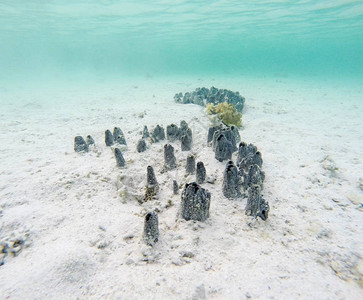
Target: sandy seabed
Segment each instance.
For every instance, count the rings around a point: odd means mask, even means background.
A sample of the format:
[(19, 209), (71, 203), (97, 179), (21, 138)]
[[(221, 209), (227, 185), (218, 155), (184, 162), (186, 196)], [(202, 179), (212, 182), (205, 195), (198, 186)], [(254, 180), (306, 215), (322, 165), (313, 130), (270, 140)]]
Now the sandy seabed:
[[(3, 92), (0, 97), (0, 242), (11, 246), (0, 269), (0, 299), (204, 299), (363, 299), (363, 86), (307, 80), (295, 81), (285, 78), (251, 80), (230, 78), (189, 80), (185, 78), (158, 80), (149, 78), (116, 84), (54, 90)], [(213, 86), (238, 91), (246, 97), (241, 133), (242, 140), (257, 146), (264, 160), (263, 169), (266, 175), (263, 193), (270, 206), (268, 221), (252, 221), (244, 212), (246, 199), (231, 201), (223, 196), (221, 187), (225, 164), (217, 161), (211, 148), (206, 145), (209, 122), (202, 106), (173, 103), (173, 94)], [(190, 152), (206, 166), (207, 176), (216, 176), (216, 182), (202, 184), (212, 193), (209, 219), (205, 223), (183, 220), (177, 217), (181, 197), (172, 193), (172, 179), (182, 184), (196, 180), (193, 175), (185, 176), (185, 161)], [(146, 152), (137, 154), (136, 145), (145, 124), (151, 129), (157, 125), (179, 124), (184, 119), (193, 131), (193, 151), (182, 153), (179, 142), (173, 143), (178, 169), (162, 173), (164, 142), (149, 144)], [(104, 130), (119, 126), (125, 134), (129, 150), (123, 152), (128, 168), (117, 169), (113, 152), (104, 144)], [(142, 237), (145, 212), (155, 209), (159, 212), (160, 240), (154, 248), (145, 246)], [(161, 190), (157, 200), (139, 204), (135, 198), (144, 194), (147, 165), (154, 167)], [(97, 145), (89, 153), (79, 154), (72, 149), (75, 135), (93, 135)]]

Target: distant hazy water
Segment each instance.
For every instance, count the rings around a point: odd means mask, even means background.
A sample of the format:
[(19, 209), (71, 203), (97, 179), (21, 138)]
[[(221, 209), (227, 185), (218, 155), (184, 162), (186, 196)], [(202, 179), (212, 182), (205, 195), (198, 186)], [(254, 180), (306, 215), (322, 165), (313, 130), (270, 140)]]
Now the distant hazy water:
[(83, 78), (114, 78), (125, 76), (150, 76), (212, 74), (299, 76), (363, 77), (363, 1), (333, 0), (287, 0), (215, 1), (157, 0), (151, 1), (129, 0), (125, 1), (45, 0), (0, 0), (0, 85), (11, 81), (72, 79)]

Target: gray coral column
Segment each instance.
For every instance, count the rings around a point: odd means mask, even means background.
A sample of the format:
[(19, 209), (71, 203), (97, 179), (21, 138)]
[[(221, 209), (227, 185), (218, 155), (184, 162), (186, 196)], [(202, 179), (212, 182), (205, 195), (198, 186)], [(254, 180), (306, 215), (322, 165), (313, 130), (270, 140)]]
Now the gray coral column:
[(166, 169), (173, 169), (177, 167), (176, 163), (176, 159), (174, 153), (174, 148), (169, 144), (165, 144), (164, 147), (164, 164)]
[(74, 148), (75, 152), (79, 152), (83, 151), (88, 152), (89, 149), (88, 144), (87, 144), (82, 136), (76, 136), (74, 140)]
[(237, 168), (233, 163), (234, 162), (230, 161), (226, 164), (226, 167), (224, 173), (222, 190), (225, 197), (231, 199), (237, 198), (241, 196), (240, 187), (241, 189), (241, 183)]
[(198, 184), (201, 184), (205, 182), (206, 176), (206, 170), (203, 162), (199, 162), (197, 163), (196, 174), (196, 180)]
[(117, 164), (118, 167), (125, 167), (126, 163), (121, 151), (119, 151), (121, 150), (117, 148), (116, 147), (114, 151)]
[(193, 183), (186, 184), (182, 193), (181, 198), (181, 215), (185, 220), (189, 220), (204, 221), (209, 217), (209, 210), (210, 206), (211, 194), (195, 182), (191, 182)]
[(159, 189), (159, 186), (155, 175), (154, 170), (152, 166), (148, 166), (147, 169), (147, 180), (146, 187), (145, 200), (149, 200), (151, 198), (155, 196)]
[(145, 216), (144, 227), (144, 239), (146, 244), (152, 246), (154, 246), (156, 242), (158, 242), (159, 237), (158, 220), (158, 215), (154, 212), (150, 212)]

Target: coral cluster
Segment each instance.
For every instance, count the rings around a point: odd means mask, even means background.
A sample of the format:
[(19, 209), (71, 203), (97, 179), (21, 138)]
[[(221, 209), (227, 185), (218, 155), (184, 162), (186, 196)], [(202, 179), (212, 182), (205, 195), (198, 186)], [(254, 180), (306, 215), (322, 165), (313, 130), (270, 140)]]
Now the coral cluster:
[(245, 211), (247, 215), (250, 215), (256, 218), (259, 217), (264, 220), (268, 219), (269, 207), (269, 203), (265, 201), (261, 193), (263, 186), (263, 182), (265, 178), (265, 175), (261, 168), (263, 163), (261, 152), (257, 151), (257, 147), (251, 144), (247, 145), (245, 142), (240, 142), (238, 150), (237, 163), (239, 170), (239, 176), (241, 176), (243, 183), (242, 183), (244, 191), (247, 191), (248, 195), (247, 204)]
[(85, 142), (84, 138), (81, 136), (76, 136), (74, 140), (74, 148), (75, 152), (81, 152), (83, 151), (88, 152), (91, 145), (95, 145), (94, 139), (89, 135), (88, 135)]
[(238, 93), (240, 92), (233, 92), (229, 90), (225, 89), (220, 89), (213, 87), (209, 89), (204, 87), (202, 88), (198, 88), (192, 92), (188, 92), (183, 95), (183, 93), (178, 93), (174, 96), (174, 100), (179, 103), (187, 104), (188, 103), (192, 103), (200, 105), (205, 106), (210, 103), (216, 105), (220, 103), (226, 102), (234, 105), (238, 112), (242, 112), (244, 106), (245, 98)]
[[(238, 94), (227, 90), (219, 90), (212, 87), (210, 90), (203, 88), (191, 93), (186, 93), (184, 96), (180, 93), (175, 96), (175, 101), (183, 103), (195, 103), (207, 106), (208, 115), (214, 115), (221, 121), (208, 130), (207, 144), (212, 147), (217, 160), (221, 162), (228, 160), (224, 170), (221, 191), (226, 198), (231, 199), (247, 197), (247, 202), (245, 213), (255, 218), (259, 217), (263, 220), (268, 219), (269, 205), (263, 198), (261, 193), (265, 176), (262, 170), (262, 155), (253, 144), (242, 143), (238, 128), (241, 126), (242, 110), (245, 99)], [(195, 154), (186, 155), (185, 178), (195, 173), (195, 181), (186, 183), (181, 194), (180, 216), (186, 220), (205, 221), (209, 216), (211, 194), (200, 185), (209, 184), (214, 184), (215, 180), (206, 177), (206, 169), (203, 162), (196, 162)], [(166, 172), (176, 169), (178, 166), (172, 143), (180, 141), (181, 151), (190, 151), (192, 146), (192, 131), (183, 119), (179, 127), (174, 124), (168, 125), (165, 130), (162, 126), (158, 125), (149, 133), (147, 126), (143, 127), (141, 139), (137, 143), (136, 152), (144, 152), (148, 148), (146, 142), (156, 143), (166, 139), (171, 143), (164, 144), (164, 166), (161, 172)], [(152, 246), (159, 241), (158, 215), (153, 211), (147, 213), (144, 220), (144, 240), (147, 245)], [(157, 199), (159, 194), (159, 185), (152, 166), (147, 166), (145, 193), (139, 203)], [(126, 145), (126, 139), (120, 127), (115, 127), (113, 134), (107, 129), (105, 133), (105, 141), (107, 146), (112, 146), (116, 143), (120, 145)], [(75, 139), (75, 152), (88, 151), (89, 144), (94, 144), (92, 137), (88, 136), (86, 141), (78, 135)], [(126, 165), (125, 160), (120, 149), (113, 147), (117, 165), (122, 168)], [(179, 186), (177, 181), (173, 179), (172, 190), (174, 195), (178, 194)], [(232, 156), (238, 149), (238, 153), (235, 165)]]
[[(217, 126), (219, 127), (214, 127), (214, 130), (210, 130), (209, 129), (209, 134), (211, 131), (213, 132), (212, 145), (213, 149), (215, 153), (215, 157), (218, 161), (231, 160), (232, 154), (233, 152), (237, 151), (236, 140), (236, 134), (235, 132), (231, 130), (231, 127), (227, 127), (223, 128), (222, 126)], [(239, 132), (238, 135), (239, 137)], [(208, 139), (209, 141), (209, 136)]]
[(114, 127), (113, 134), (108, 128), (105, 132), (105, 142), (106, 146), (111, 146), (115, 144), (113, 143), (116, 143), (120, 145), (127, 145), (125, 137), (122, 131), (119, 127)]
[(152, 137), (154, 142), (158, 142), (165, 139), (165, 132), (164, 128), (159, 125), (158, 124), (152, 132)]
[(123, 131), (118, 127), (114, 127), (113, 133), (113, 137), (115, 142), (121, 145), (125, 145), (127, 144), (126, 141)]

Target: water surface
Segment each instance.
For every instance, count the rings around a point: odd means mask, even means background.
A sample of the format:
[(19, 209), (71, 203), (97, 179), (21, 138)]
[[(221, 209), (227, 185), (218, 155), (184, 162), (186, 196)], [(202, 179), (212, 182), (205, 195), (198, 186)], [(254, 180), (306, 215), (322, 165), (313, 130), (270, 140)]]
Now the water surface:
[(72, 81), (93, 79), (100, 80), (117, 80), (124, 77), (137, 76), (151, 77), (181, 75), (225, 75), (298, 77), (305, 76), (348, 78), (363, 78), (363, 1), (336, 0), (332, 1), (319, 0), (233, 1), (214, 0), (209, 1), (165, 0), (147, 1), (135, 0), (117, 1), (105, 0), (101, 1), (27, 0), (8, 1), (2, 0), (0, 4), (0, 83), (39, 81), (43, 82)]

